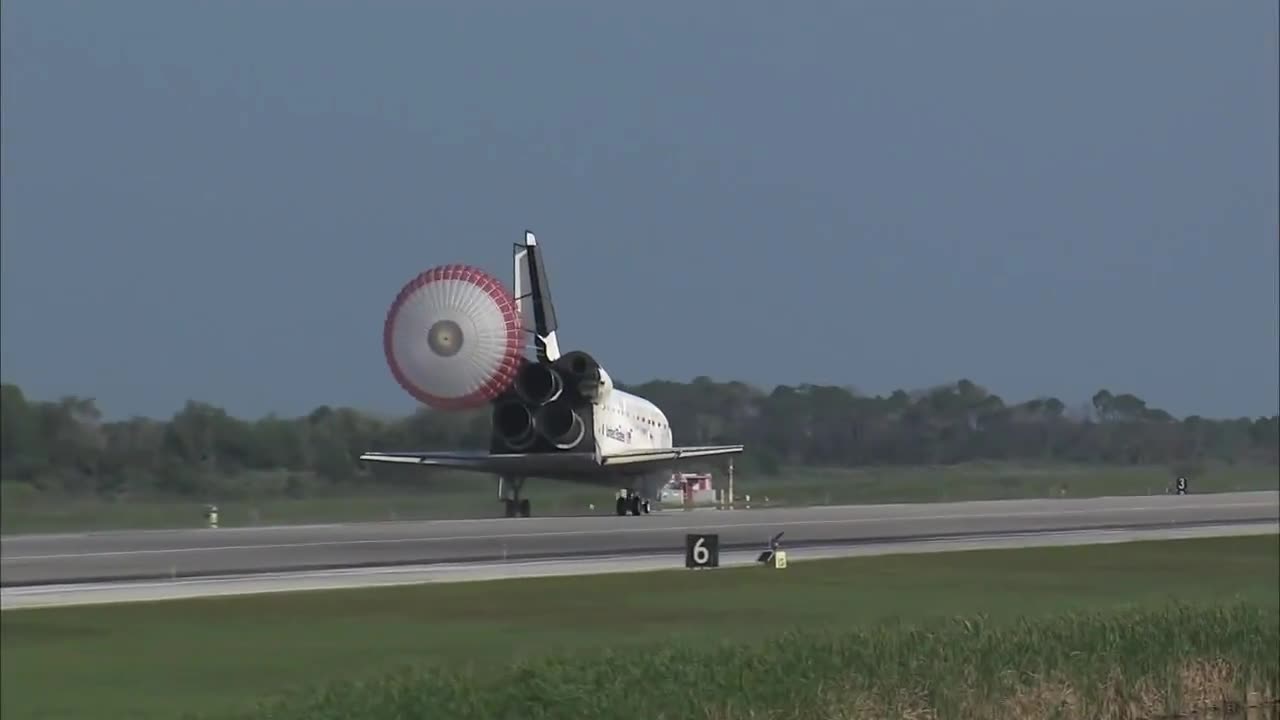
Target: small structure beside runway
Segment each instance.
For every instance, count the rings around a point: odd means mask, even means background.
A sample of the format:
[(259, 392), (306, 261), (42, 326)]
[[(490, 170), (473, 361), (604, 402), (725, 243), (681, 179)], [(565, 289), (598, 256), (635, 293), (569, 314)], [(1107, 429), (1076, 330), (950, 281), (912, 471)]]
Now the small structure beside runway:
[(664, 504), (680, 505), (686, 507), (693, 507), (701, 505), (714, 505), (718, 502), (717, 492), (713, 487), (713, 479), (711, 473), (673, 473), (669, 481), (660, 492), (660, 501)]

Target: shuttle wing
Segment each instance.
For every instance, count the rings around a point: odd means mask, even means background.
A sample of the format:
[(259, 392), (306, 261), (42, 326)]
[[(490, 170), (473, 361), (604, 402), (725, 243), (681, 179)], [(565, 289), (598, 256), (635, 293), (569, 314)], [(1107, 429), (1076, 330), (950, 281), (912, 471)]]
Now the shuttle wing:
[(715, 445), (631, 450), (600, 456), (590, 453), (490, 453), (479, 451), (408, 452), (366, 452), (359, 457), (361, 461), (447, 468), (495, 474), (532, 476), (565, 474), (572, 475), (589, 474), (607, 467), (626, 466), (628, 470), (641, 470), (648, 466), (659, 466), (684, 460), (741, 453), (744, 445)]
[(579, 473), (597, 466), (594, 455), (590, 453), (489, 453), (481, 451), (443, 451), (439, 452), (366, 452), (358, 459), (368, 462), (389, 463), (446, 468), (507, 475), (537, 475), (545, 473)]
[(666, 448), (649, 448), (624, 451), (603, 456), (599, 459), (601, 465), (607, 466), (668, 463), (683, 460), (742, 453), (745, 446), (739, 445), (689, 446)]

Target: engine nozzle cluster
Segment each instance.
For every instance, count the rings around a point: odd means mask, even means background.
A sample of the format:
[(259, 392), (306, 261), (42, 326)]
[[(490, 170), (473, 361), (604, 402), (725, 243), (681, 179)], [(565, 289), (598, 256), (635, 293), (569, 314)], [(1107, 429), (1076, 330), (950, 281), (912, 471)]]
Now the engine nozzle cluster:
[(511, 392), (495, 404), (493, 418), (494, 428), (503, 445), (510, 451), (522, 452), (534, 448), (540, 439), (555, 450), (570, 450), (581, 445), (586, 437), (587, 422), (579, 411), (581, 405), (591, 400), (577, 389), (584, 368), (567, 367), (564, 363), (551, 363), (526, 361), (517, 372)]

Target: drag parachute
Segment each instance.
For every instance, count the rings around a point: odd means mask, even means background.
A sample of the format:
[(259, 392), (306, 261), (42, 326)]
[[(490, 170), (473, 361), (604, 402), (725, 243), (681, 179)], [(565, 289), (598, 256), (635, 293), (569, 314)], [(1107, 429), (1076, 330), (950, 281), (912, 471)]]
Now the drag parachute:
[(402, 288), (386, 315), (383, 338), (385, 358), (395, 379), (414, 398), (435, 409), (458, 410), (482, 406), (509, 388), (524, 362), (523, 328), (514, 297), (496, 278), (470, 265), (444, 265), (422, 272)]

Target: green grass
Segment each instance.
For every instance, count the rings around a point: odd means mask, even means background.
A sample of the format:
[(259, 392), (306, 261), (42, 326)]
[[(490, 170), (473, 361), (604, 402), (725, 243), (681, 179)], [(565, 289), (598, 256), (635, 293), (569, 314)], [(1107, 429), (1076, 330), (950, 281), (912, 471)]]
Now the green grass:
[[(1171, 486), (1172, 476), (1167, 468), (1156, 466), (1120, 467), (1056, 464), (974, 463), (953, 466), (862, 468), (790, 468), (775, 476), (740, 474), (734, 479), (737, 497), (751, 496), (752, 506), (945, 501), (1047, 497), (1162, 494)], [(240, 496), (216, 498), (222, 526), (500, 516), (494, 481), (487, 476), (450, 473), (423, 474), (397, 467), (400, 486), (383, 485), (300, 499), (281, 497), (245, 497), (246, 487), (283, 485), (278, 479), (263, 478), (252, 483), (231, 483)], [(203, 523), (203, 501), (139, 500), (112, 502), (89, 498), (52, 498), (16, 491), (13, 483), (3, 483), (4, 498), (0, 498), (0, 526), (5, 534), (138, 528), (194, 527)], [(611, 513), (613, 497), (610, 489), (533, 479), (526, 488), (537, 516), (590, 512)], [(1202, 476), (1192, 479), (1192, 492), (1215, 492), (1280, 488), (1280, 472), (1276, 467), (1209, 465)], [(716, 487), (726, 487), (724, 472), (715, 472)]]
[(618, 719), (767, 717), (774, 718), (915, 717), (993, 718), (1010, 717), (1146, 718), (1260, 703), (1280, 697), (1280, 612), (1242, 604), (1218, 608), (1176, 605), (1164, 608), (1068, 615), (999, 626), (980, 618), (829, 633), (799, 632), (755, 644), (675, 645), (654, 652), (637, 650), (534, 661), (493, 676), (439, 669), (408, 669), (368, 682), (341, 682), (240, 715), (288, 720), (427, 718), (434, 717), (482, 720), (556, 718)]
[(800, 552), (786, 571), (751, 568), (500, 581), (27, 611), (7, 611), (0, 615), (0, 714), (5, 718), (163, 718), (193, 709), (234, 713), (282, 691), (340, 679), (376, 679), (403, 666), (496, 672), (519, 661), (573, 664), (575, 654), (608, 648), (623, 652), (686, 652), (678, 648), (729, 640), (758, 644), (787, 631), (830, 633), (871, 629), (883, 622), (920, 622), (985, 613), (989, 628), (1013, 627), (1020, 617), (1163, 606), (1172, 601), (1205, 605), (1237, 601), (1274, 612), (1280, 601), (1280, 537), (1272, 536), (872, 557), (803, 562)]

